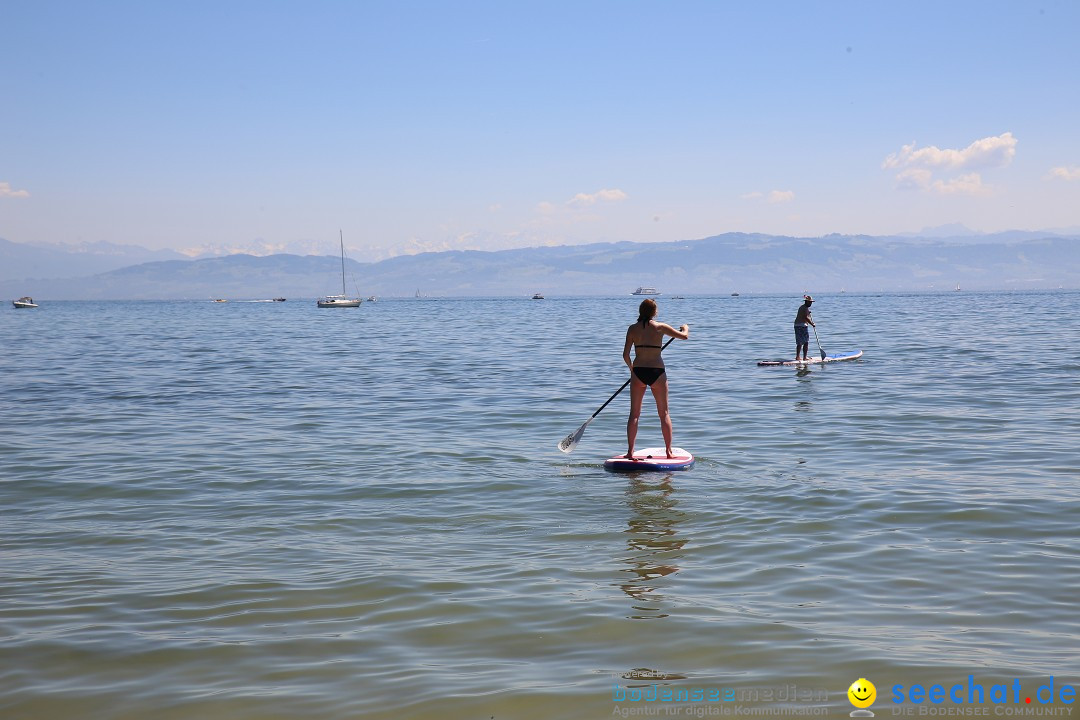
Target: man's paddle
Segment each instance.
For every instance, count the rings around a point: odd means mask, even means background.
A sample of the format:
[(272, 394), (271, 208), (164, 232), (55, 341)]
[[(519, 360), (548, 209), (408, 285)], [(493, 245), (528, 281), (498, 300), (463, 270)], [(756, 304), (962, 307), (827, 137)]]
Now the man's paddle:
[[(628, 379), (611, 397), (593, 413), (591, 417), (587, 420), (574, 432), (568, 435), (558, 443), (558, 449), (565, 453), (570, 453), (576, 448), (587, 427), (598, 414), (626, 388), (630, 383), (632, 379)], [(665, 348), (676, 338), (671, 338), (662, 346), (661, 350)]]
[(821, 359), (823, 363), (826, 359), (826, 353), (821, 347), (820, 340), (818, 339), (818, 335), (816, 330), (816, 326), (813, 326), (814, 329), (815, 339), (819, 348)]

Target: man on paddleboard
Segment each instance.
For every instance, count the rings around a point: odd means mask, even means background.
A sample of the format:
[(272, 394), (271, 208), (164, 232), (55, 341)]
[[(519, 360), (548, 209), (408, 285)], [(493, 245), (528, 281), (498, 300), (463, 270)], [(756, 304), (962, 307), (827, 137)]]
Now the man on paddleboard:
[(804, 295), (804, 303), (798, 309), (794, 322), (794, 329), (796, 341), (796, 351), (795, 360), (797, 363), (800, 359), (800, 347), (802, 352), (802, 361), (806, 362), (809, 339), (809, 333), (807, 325), (817, 327), (812, 320), (811, 313), (811, 305), (814, 299), (809, 295)]
[[(664, 363), (661, 356), (662, 340), (665, 335), (684, 340), (689, 337), (689, 326), (684, 324), (677, 330), (666, 324), (653, 320), (657, 310), (657, 303), (651, 299), (645, 299), (640, 303), (638, 320), (627, 329), (623, 358), (631, 373), (631, 406), (627, 426), (628, 451), (626, 457), (632, 459), (644, 394), (647, 388), (651, 390), (655, 400), (665, 442), (667, 457), (672, 459), (672, 426), (668, 411), (668, 387)], [(635, 351), (634, 360), (630, 355), (631, 346)]]

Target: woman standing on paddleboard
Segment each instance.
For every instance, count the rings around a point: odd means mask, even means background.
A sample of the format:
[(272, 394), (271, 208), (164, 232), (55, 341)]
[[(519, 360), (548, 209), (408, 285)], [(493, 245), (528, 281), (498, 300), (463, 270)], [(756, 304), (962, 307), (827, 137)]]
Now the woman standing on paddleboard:
[[(646, 298), (640, 303), (638, 320), (627, 329), (623, 358), (631, 372), (631, 407), (627, 424), (628, 458), (632, 459), (644, 394), (647, 388), (652, 390), (661, 424), (668, 458), (672, 457), (672, 426), (668, 410), (668, 387), (664, 363), (661, 356), (662, 340), (665, 335), (684, 340), (689, 338), (689, 326), (684, 324), (677, 330), (666, 324), (654, 320), (657, 310), (656, 301)], [(635, 351), (634, 360), (630, 354), (631, 346)]]

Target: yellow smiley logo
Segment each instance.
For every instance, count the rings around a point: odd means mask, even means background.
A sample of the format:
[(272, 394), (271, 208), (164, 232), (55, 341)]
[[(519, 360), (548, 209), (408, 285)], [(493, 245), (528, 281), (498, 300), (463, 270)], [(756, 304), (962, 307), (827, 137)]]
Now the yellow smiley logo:
[(866, 708), (872, 705), (876, 698), (876, 688), (871, 682), (864, 678), (861, 678), (850, 685), (847, 692), (849, 700), (856, 708)]

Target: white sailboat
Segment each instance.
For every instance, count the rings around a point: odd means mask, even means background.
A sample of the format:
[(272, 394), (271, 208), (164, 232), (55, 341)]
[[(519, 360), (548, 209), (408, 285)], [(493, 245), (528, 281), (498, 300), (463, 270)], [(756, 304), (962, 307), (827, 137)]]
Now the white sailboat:
[(329, 295), (317, 301), (318, 308), (346, 308), (359, 307), (363, 300), (359, 298), (350, 298), (346, 295), (345, 288), (345, 273), (344, 258), (343, 237), (339, 229), (339, 239), (341, 250), (342, 286), (342, 293), (339, 295)]

